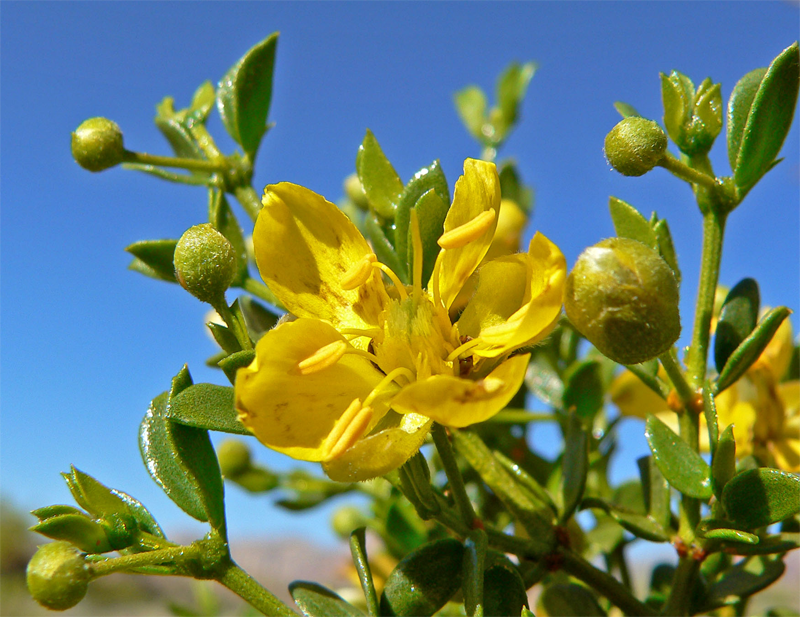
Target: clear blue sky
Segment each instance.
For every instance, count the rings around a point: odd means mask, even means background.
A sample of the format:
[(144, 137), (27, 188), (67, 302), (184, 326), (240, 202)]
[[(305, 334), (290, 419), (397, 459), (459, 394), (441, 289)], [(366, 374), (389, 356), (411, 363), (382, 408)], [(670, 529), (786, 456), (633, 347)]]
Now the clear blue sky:
[[(611, 104), (622, 99), (656, 120), (662, 116), (658, 71), (681, 70), (698, 83), (708, 75), (721, 84), (725, 100), (741, 75), (763, 65), (798, 38), (798, 4), (785, 2), (275, 3), (3, 2), (1, 95), (2, 227), (2, 494), (26, 509), (70, 500), (58, 473), (72, 464), (141, 499), (168, 528), (197, 528), (154, 486), (141, 463), (135, 435), (149, 400), (168, 387), (171, 376), (186, 362), (196, 381), (224, 381), (202, 363), (216, 348), (203, 332), (205, 306), (173, 286), (127, 271), (126, 245), (141, 239), (178, 237), (187, 227), (205, 220), (205, 190), (172, 185), (122, 169), (93, 175), (78, 168), (69, 155), (70, 132), (85, 118), (102, 114), (121, 124), (130, 149), (166, 154), (169, 148), (152, 123), (155, 103), (170, 94), (182, 108), (203, 80), (217, 81), (250, 46), (274, 31), (280, 31), (271, 121), (277, 123), (264, 142), (257, 164), (255, 186), (285, 180), (302, 184), (334, 200), (340, 197), (342, 180), (354, 170), (355, 153), (366, 129), (371, 128), (403, 178), (439, 157), (452, 187), (466, 157), (480, 154), (452, 108), (452, 93), (471, 82), (493, 90), (496, 75), (513, 59), (540, 63), (522, 110), (523, 122), (500, 155), (516, 157), (525, 180), (536, 187), (536, 211), (528, 233), (538, 228), (561, 247), (571, 265), (583, 248), (613, 234), (607, 208), (609, 194), (628, 200), (647, 215), (654, 209), (671, 224), (683, 273), (683, 315), (692, 315), (700, 241), (700, 218), (688, 188), (661, 169), (635, 180), (611, 172), (601, 154), (604, 135), (620, 119)], [(731, 285), (747, 275), (759, 279), (764, 304), (798, 307), (800, 262), (798, 253), (800, 162), (796, 121), (782, 153), (786, 160), (766, 176), (729, 220), (721, 282)], [(231, 532), (313, 533), (326, 540), (329, 509), (296, 518), (271, 507), (269, 497), (249, 497), (230, 487), (228, 503)], [(617, 479), (633, 474), (629, 462), (647, 452), (640, 423), (625, 421)], [(289, 459), (257, 447), (257, 459), (276, 468), (288, 468)], [(718, 174), (730, 173), (723, 146), (711, 153)], [(224, 133), (215, 114), (209, 128), (216, 136)], [(684, 341), (691, 321), (684, 317)]]

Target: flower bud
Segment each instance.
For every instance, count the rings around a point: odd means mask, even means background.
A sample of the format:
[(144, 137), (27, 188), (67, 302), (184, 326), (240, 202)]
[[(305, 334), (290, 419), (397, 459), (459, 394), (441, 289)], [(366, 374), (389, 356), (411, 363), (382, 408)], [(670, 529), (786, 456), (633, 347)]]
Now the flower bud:
[(346, 539), (357, 528), (366, 526), (369, 520), (359, 508), (355, 506), (343, 506), (335, 511), (331, 518), (331, 525), (335, 533), (340, 537)]
[(355, 204), (360, 210), (365, 211), (369, 210), (369, 204), (361, 182), (357, 174), (352, 174), (344, 180), (344, 188), (347, 198)]
[(119, 126), (111, 120), (100, 117), (94, 117), (83, 122), (72, 135), (71, 147), (73, 158), (82, 167), (92, 172), (99, 172), (122, 163), (124, 154), (123, 135)]
[(641, 176), (655, 167), (666, 153), (667, 143), (666, 135), (656, 122), (640, 117), (631, 116), (624, 119), (615, 126), (606, 136), (604, 148), (606, 158), (615, 170), (626, 176)]
[(41, 546), (33, 556), (27, 567), (27, 587), (33, 598), (41, 605), (52, 610), (65, 610), (78, 604), (86, 594), (91, 576), (84, 554), (67, 542), (58, 541)]
[(678, 286), (672, 270), (656, 252), (640, 242), (624, 238), (610, 238), (586, 249), (579, 257), (566, 282), (565, 301), (566, 314), (574, 326), (603, 354), (621, 364), (637, 364), (655, 357), (666, 351), (677, 339), (680, 333), (679, 299)]
[(224, 299), (224, 293), (237, 273), (237, 258), (235, 250), (231, 243), (210, 224), (206, 223), (192, 227), (183, 234), (176, 246), (174, 253), (174, 263), (176, 276), (181, 286), (197, 298), (212, 305)]
[(235, 478), (251, 468), (250, 451), (246, 444), (239, 440), (233, 439), (226, 439), (221, 443), (217, 449), (217, 455), (221, 471), (224, 476), (230, 478)]

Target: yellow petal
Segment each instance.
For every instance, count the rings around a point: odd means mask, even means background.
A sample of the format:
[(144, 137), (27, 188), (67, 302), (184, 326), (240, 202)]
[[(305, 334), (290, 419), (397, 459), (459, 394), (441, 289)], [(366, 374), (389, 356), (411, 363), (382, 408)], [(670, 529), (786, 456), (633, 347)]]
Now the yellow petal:
[(675, 413), (671, 412), (665, 400), (642, 382), (639, 378), (630, 371), (626, 370), (616, 377), (612, 383), (609, 390), (612, 402), (618, 407), (622, 415), (644, 419), (650, 414), (670, 413), (674, 417)]
[(795, 438), (793, 439), (782, 439), (774, 444), (773, 453), (776, 467), (785, 471), (796, 473), (800, 472), (800, 439)]
[(366, 480), (383, 475), (401, 466), (419, 450), (430, 430), (432, 420), (416, 414), (402, 415), (390, 412), (392, 417), (391, 426), (376, 431), (358, 441), (341, 455), (333, 460), (323, 462), (323, 469), (331, 479), (343, 482), (353, 482)]
[(459, 428), (487, 420), (504, 408), (517, 392), (523, 381), (530, 355), (526, 354), (512, 357), (501, 364), (482, 380), (474, 381), (447, 375), (435, 375), (427, 379), (415, 382), (401, 389), (392, 402), (392, 407), (402, 413), (415, 413), (426, 416), (444, 425)]
[(792, 338), (792, 331), (791, 322), (787, 317), (781, 324), (771, 340), (760, 356), (757, 362), (762, 362), (768, 365), (776, 380), (779, 381), (785, 374), (790, 364), (794, 346)]
[(484, 265), (479, 272), (478, 287), (458, 323), (460, 334), (481, 339), (481, 344), (473, 351), (476, 355), (486, 357), (497, 357), (520, 347), (535, 344), (548, 335), (555, 326), (560, 315), (566, 274), (566, 261), (560, 250), (543, 235), (537, 232), (530, 242), (528, 253), (502, 257)]
[[(287, 182), (266, 187), (263, 200), (264, 204), (254, 229), (254, 250), (259, 270), (264, 281), (293, 315), (327, 320), (339, 327), (362, 328), (378, 325), (380, 314), (388, 298), (379, 272), (373, 269), (363, 271), (371, 259), (372, 251), (353, 223), (333, 204), (306, 188)], [(354, 279), (360, 286), (345, 289)]]
[[(433, 277), (428, 285), (429, 291), (435, 286), (445, 308), (449, 309), (464, 284), (486, 254), (492, 241), (497, 223), (497, 215), (500, 205), (500, 187), (498, 174), (494, 164), (467, 158), (464, 164), (464, 173), (456, 183), (453, 203), (444, 222), (444, 232), (445, 244), (454, 248), (444, 248), (439, 254)], [(494, 215), (487, 213), (494, 210)], [(454, 242), (449, 242), (448, 237)]]
[[(322, 460), (336, 444), (326, 442), (329, 435), (336, 432), (340, 437), (346, 433), (347, 426), (337, 426), (342, 421), (349, 425), (354, 419), (344, 415), (355, 400), (363, 401), (385, 376), (366, 358), (352, 353), (339, 354), (340, 346), (350, 344), (327, 322), (305, 318), (280, 325), (263, 336), (256, 347), (256, 358), (251, 365), (238, 371), (235, 387), (236, 408), (243, 423), (262, 443), (273, 449), (295, 458), (312, 461)], [(387, 404), (372, 405), (371, 420), (372, 426), (386, 413)], [(325, 361), (315, 364), (308, 359), (321, 358)], [(334, 363), (326, 363), (331, 357), (338, 358)], [(302, 370), (312, 365), (318, 370)], [(337, 350), (333, 357), (328, 351)]]

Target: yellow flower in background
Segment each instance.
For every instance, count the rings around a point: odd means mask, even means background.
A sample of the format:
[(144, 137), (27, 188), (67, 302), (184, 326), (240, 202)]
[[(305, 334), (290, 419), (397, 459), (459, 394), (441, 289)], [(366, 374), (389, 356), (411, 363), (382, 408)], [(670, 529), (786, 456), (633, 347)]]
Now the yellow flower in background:
[[(715, 397), (719, 428), (720, 432), (730, 425), (734, 426), (737, 458), (753, 455), (761, 464), (793, 472), (800, 472), (800, 381), (796, 380), (780, 383), (780, 378), (787, 373), (793, 349), (791, 322), (786, 318), (759, 358), (738, 381)], [(624, 371), (613, 383), (610, 390), (612, 400), (624, 415), (644, 418), (651, 412), (677, 430), (677, 415), (668, 410), (666, 402), (644, 385), (630, 371)], [(701, 448), (708, 452), (709, 446), (704, 417), (701, 416)]]
[(295, 458), (321, 462), (327, 474), (335, 480), (354, 481), (376, 477), (400, 466), (418, 450), (434, 421), (457, 428), (489, 419), (506, 405), (521, 386), (529, 355), (510, 355), (514, 350), (541, 341), (556, 325), (561, 309), (566, 263), (559, 249), (540, 233), (533, 236), (527, 253), (504, 256), (486, 264), (479, 270), (477, 288), (456, 324), (450, 321), (449, 308), (486, 254), (494, 237), (500, 200), (499, 178), (494, 164), (467, 159), (438, 243), (441, 248), (430, 279), (423, 287), (419, 225), (412, 210), (410, 225), (415, 257), (411, 285), (407, 287), (377, 257), (355, 226), (336, 206), (308, 189), (288, 183), (267, 186), (254, 233), (254, 248), (261, 277), (296, 320), (282, 323), (258, 341), (254, 363), (238, 372), (235, 389), (238, 417), (264, 445)]

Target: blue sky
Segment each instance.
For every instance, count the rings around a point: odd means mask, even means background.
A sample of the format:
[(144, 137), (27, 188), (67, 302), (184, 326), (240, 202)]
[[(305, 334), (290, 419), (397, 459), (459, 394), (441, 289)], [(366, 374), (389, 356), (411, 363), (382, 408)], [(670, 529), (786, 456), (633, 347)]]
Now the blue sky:
[[(496, 77), (511, 59), (539, 63), (522, 110), (522, 123), (500, 154), (516, 158), (524, 179), (536, 188), (536, 210), (527, 234), (539, 229), (560, 246), (571, 265), (584, 248), (614, 234), (607, 208), (609, 194), (624, 199), (648, 215), (654, 209), (671, 224), (683, 273), (684, 340), (688, 339), (699, 264), (700, 218), (688, 187), (660, 170), (635, 180), (611, 172), (602, 155), (603, 137), (619, 119), (612, 103), (625, 100), (651, 119), (661, 118), (659, 71), (681, 70), (697, 83), (708, 76), (721, 84), (725, 100), (741, 75), (768, 62), (798, 37), (798, 4), (785, 2), (273, 3), (87, 3), (3, 2), (0, 113), (2, 284), (2, 407), (0, 445), (3, 496), (27, 509), (70, 500), (58, 473), (72, 464), (141, 499), (167, 527), (203, 530), (161, 494), (141, 464), (136, 434), (149, 400), (168, 387), (171, 376), (186, 362), (196, 381), (224, 381), (202, 363), (216, 348), (203, 332), (205, 307), (176, 287), (127, 271), (126, 245), (141, 239), (178, 237), (187, 227), (205, 221), (206, 199), (204, 189), (174, 185), (120, 169), (92, 175), (80, 169), (69, 156), (70, 133), (85, 118), (102, 114), (121, 124), (128, 148), (167, 155), (168, 147), (152, 123), (156, 103), (170, 94), (182, 108), (202, 81), (217, 81), (251, 45), (280, 30), (271, 120), (276, 124), (263, 143), (256, 168), (255, 187), (284, 180), (302, 184), (334, 200), (339, 198), (366, 128), (372, 129), (403, 179), (438, 157), (452, 187), (466, 158), (480, 153), (453, 110), (452, 93), (472, 82), (492, 91)], [(730, 286), (747, 275), (760, 281), (763, 303), (798, 308), (800, 261), (798, 253), (800, 162), (796, 122), (782, 151), (785, 161), (766, 176), (729, 220), (721, 280)], [(329, 509), (297, 517), (273, 508), (268, 497), (250, 497), (231, 487), (228, 502), (231, 532), (314, 533), (326, 541)], [(634, 474), (629, 462), (646, 452), (641, 423), (623, 422), (623, 456), (614, 471), (618, 479)], [(290, 460), (257, 446), (257, 459), (276, 468), (289, 468)], [(718, 174), (730, 174), (722, 139), (711, 155)], [(215, 114), (208, 125), (225, 151), (234, 149)]]

